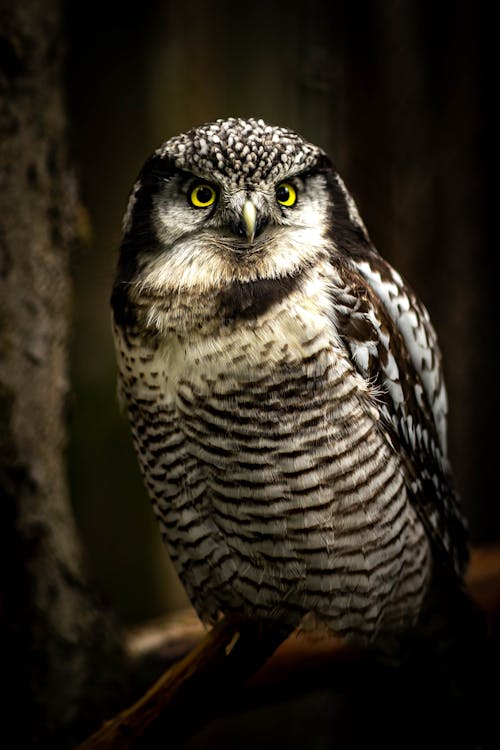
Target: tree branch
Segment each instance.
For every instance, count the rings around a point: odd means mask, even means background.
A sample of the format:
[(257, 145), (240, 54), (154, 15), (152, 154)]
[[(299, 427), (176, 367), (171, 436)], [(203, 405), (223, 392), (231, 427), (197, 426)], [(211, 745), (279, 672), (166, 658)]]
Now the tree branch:
[[(98, 750), (105, 748), (125, 750), (150, 745), (153, 741), (168, 738), (169, 746), (174, 747), (209, 720), (223, 713), (228, 713), (242, 685), (254, 687), (275, 683), (288, 684), (298, 676), (302, 686), (308, 682), (307, 675), (314, 674), (314, 683), (318, 684), (320, 671), (334, 662), (336, 671), (343, 674), (342, 681), (347, 678), (341, 665), (344, 661), (349, 672), (353, 672), (352, 660), (357, 658), (358, 652), (346, 646), (342, 640), (333, 637), (320, 639), (288, 634), (269, 624), (225, 618), (203, 637), (203, 628), (192, 609), (162, 621), (134, 629), (127, 638), (129, 655), (136, 664), (146, 663), (149, 670), (159, 670), (184, 655), (181, 661), (171, 666), (135, 704), (105, 724), (101, 729), (79, 746), (78, 750)], [(473, 550), (468, 580), (469, 594), (478, 603), (495, 631), (500, 617), (500, 547), (496, 545)]]
[(214, 627), (192, 651), (163, 675), (140, 700), (104, 725), (101, 729), (79, 746), (78, 750), (96, 750), (103, 748), (124, 750), (151, 745), (155, 738), (168, 737), (169, 746), (173, 747), (188, 734), (192, 733), (206, 721), (231, 703), (238, 689), (269, 657), (286, 637), (287, 633), (268, 623), (258, 623), (253, 621), (224, 618)]

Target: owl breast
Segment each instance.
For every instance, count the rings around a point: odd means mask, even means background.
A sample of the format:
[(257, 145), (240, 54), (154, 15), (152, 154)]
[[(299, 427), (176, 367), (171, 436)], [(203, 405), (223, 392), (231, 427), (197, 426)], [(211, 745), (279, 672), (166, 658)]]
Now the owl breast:
[(189, 595), (204, 620), (214, 620), (219, 612), (241, 611), (252, 617), (275, 618), (294, 627), (311, 611), (337, 633), (369, 642), (382, 631), (409, 627), (416, 621), (430, 579), (430, 552), (426, 536), (407, 496), (404, 469), (383, 428), (374, 397), (364, 379), (356, 372), (337, 339), (334, 321), (321, 310), (321, 296), (289, 295), (268, 313), (232, 326), (217, 326), (217, 330), (181, 338), (173, 332), (149, 343), (142, 337), (117, 331), (121, 383), (144, 476), (170, 554)]

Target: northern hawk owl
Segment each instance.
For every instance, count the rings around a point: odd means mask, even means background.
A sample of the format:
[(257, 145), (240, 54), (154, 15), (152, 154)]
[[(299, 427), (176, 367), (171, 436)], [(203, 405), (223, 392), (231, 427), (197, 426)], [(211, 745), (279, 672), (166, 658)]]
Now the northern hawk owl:
[(459, 584), (468, 558), (465, 526), (451, 479), (446, 442), (447, 401), (437, 340), (426, 309), (401, 277), (375, 250), (349, 192), (326, 154), (293, 131), (257, 120), (232, 118), (208, 123), (166, 141), (146, 162), (130, 195), (112, 301), (120, 390), (129, 415), (136, 451), (166, 546), (194, 606), (205, 623), (213, 621), (222, 613), (233, 613), (298, 626), (308, 614), (338, 634), (366, 643), (411, 628), (418, 619), (437, 569), (446, 569)]

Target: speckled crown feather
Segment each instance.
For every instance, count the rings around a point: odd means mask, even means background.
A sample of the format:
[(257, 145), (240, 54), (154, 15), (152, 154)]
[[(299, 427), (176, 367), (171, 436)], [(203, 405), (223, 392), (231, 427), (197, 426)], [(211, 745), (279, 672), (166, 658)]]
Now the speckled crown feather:
[(284, 175), (291, 175), (302, 171), (313, 165), (323, 153), (321, 149), (306, 141), (295, 132), (283, 127), (267, 125), (263, 120), (230, 118), (207, 123), (172, 138), (164, 143), (156, 153), (162, 157), (172, 158), (178, 169), (187, 169), (207, 178), (229, 180), (236, 186), (268, 180), (279, 179)]

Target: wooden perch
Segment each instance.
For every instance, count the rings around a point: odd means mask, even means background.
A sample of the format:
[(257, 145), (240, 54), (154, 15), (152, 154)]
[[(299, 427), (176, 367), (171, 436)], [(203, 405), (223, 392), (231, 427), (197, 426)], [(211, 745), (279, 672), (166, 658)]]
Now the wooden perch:
[[(185, 656), (165, 672), (139, 701), (108, 722), (97, 732), (79, 746), (78, 750), (121, 749), (156, 746), (154, 741), (174, 747), (209, 720), (230, 710), (235, 694), (243, 685), (255, 687), (277, 683), (289, 685), (295, 676), (301, 681), (305, 674), (313, 672), (316, 685), (321, 671), (334, 662), (337, 670), (341, 661), (356, 659), (357, 652), (347, 647), (341, 639), (332, 638), (316, 639), (278, 631), (270, 626), (249, 621), (224, 619), (203, 637), (203, 628), (193, 611), (187, 610), (167, 620), (133, 630), (128, 638), (128, 652), (135, 661), (143, 661), (154, 655), (156, 668)], [(467, 582), (470, 594), (493, 624), (500, 621), (500, 547), (496, 545), (474, 550)]]
[(230, 704), (239, 686), (262, 665), (286, 637), (286, 633), (270, 625), (252, 621), (224, 618), (209, 632), (197, 646), (178, 663), (173, 666), (133, 705), (108, 722), (98, 731), (79, 746), (78, 750), (97, 750), (103, 748), (125, 750), (129, 748), (152, 747), (155, 740), (164, 743), (168, 737), (168, 747), (175, 747), (184, 737), (193, 732), (208, 719)]

